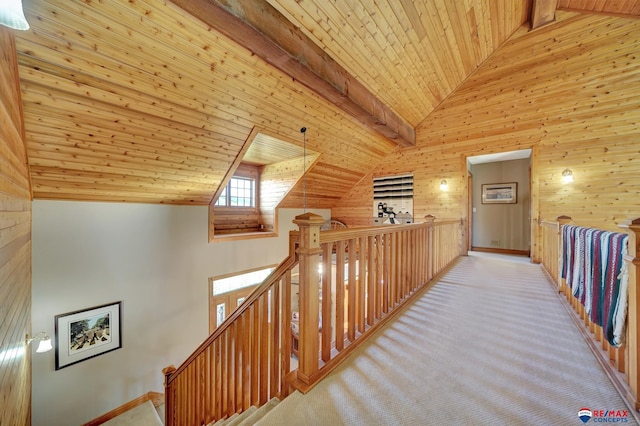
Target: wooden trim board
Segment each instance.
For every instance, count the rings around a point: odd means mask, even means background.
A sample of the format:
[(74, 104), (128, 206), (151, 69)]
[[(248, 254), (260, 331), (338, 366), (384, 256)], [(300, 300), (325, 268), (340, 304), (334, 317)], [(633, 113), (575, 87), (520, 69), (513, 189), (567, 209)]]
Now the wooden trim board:
[(100, 416), (93, 420), (84, 424), (83, 426), (98, 426), (110, 420), (131, 409), (143, 404), (148, 401), (152, 401), (155, 408), (161, 405), (165, 402), (163, 393), (153, 392), (149, 392), (128, 402)]

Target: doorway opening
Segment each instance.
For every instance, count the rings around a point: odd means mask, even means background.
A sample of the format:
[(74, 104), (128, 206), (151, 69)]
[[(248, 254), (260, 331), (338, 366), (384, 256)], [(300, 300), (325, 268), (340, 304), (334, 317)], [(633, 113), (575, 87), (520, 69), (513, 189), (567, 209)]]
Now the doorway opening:
[(468, 196), (467, 249), (471, 251), (531, 256), (532, 231), (531, 226), (531, 169), (532, 149), (521, 150), (467, 157)]

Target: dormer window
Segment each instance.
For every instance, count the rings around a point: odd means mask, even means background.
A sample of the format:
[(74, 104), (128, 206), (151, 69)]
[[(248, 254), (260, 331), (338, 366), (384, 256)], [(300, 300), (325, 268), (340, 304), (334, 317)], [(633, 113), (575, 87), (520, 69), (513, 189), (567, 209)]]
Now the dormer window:
[(284, 141), (260, 132), (255, 127), (245, 142), (242, 158), (236, 160), (229, 170), (229, 174), (217, 189), (209, 210), (209, 242), (226, 241), (248, 238), (273, 237), (277, 235), (277, 207), (286, 195), (298, 182), (303, 175), (319, 157), (319, 153), (294, 143)]
[(225, 188), (222, 192), (215, 204), (216, 207), (256, 207), (256, 179), (247, 177), (233, 176), (230, 180)]

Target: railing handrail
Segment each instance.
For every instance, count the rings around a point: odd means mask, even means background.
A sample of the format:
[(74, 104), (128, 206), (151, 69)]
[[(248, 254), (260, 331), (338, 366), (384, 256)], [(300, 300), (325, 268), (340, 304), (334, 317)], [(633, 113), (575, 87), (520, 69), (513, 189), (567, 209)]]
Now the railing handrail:
[(540, 223), (540, 225), (545, 226), (556, 226), (560, 223), (556, 221), (541, 220)]
[[(461, 219), (436, 221), (431, 215), (423, 222), (399, 225), (320, 231), (320, 225), (325, 221), (318, 215), (309, 213), (298, 216), (294, 219), (300, 230), (289, 232), (289, 254), (274, 270), (198, 347), (177, 369), (171, 366), (164, 369), (167, 425), (218, 420), (246, 410), (251, 405), (261, 405), (274, 396), (285, 397), (295, 388), (301, 390), (308, 389), (334, 368), (379, 327), (401, 311), (399, 307), (416, 297), (421, 289), (461, 253), (462, 223)], [(294, 333), (292, 318), (292, 269), (299, 267), (298, 308), (299, 326)], [(331, 267), (332, 249), (337, 253), (336, 262), (335, 293), (331, 293), (331, 274), (318, 275), (320, 260)], [(289, 370), (293, 345), (298, 356), (298, 370)], [(320, 317), (325, 325), (318, 340)], [(320, 316), (321, 302), (324, 315)], [(339, 329), (331, 324), (341, 324)]]
[[(179, 374), (211, 345), (232, 324), (257, 300), (276, 282), (289, 270), (297, 264), (297, 256), (294, 245), (290, 244), (290, 254), (269, 274), (265, 280), (254, 289), (241, 305), (230, 314), (196, 349), (180, 366), (167, 377), (167, 385), (171, 383)], [(429, 222), (416, 222), (411, 224), (397, 225), (379, 226), (364, 228), (347, 228), (323, 231), (319, 234), (321, 243), (328, 243), (381, 234), (381, 229), (389, 229), (389, 232), (395, 232), (429, 226)], [(441, 225), (457, 223), (461, 220), (457, 219), (455, 220), (447, 220), (434, 222), (434, 225)], [(299, 235), (299, 231), (291, 231), (290, 236), (295, 240)]]
[(409, 224), (403, 224), (381, 225), (372, 227), (360, 228), (343, 228), (339, 229), (322, 231), (320, 234), (320, 243), (331, 243), (356, 238), (372, 236), (385, 233), (397, 232), (438, 225), (456, 224), (462, 221), (459, 219), (449, 219), (447, 220), (438, 220), (431, 222), (416, 222)]
[(297, 255), (295, 251), (295, 231), (291, 231), (292, 235), (289, 254), (265, 279), (262, 283), (258, 285), (236, 309), (217, 327), (177, 369), (167, 376), (166, 385), (168, 385), (214, 342), (257, 300), (273, 286), (284, 274), (295, 266), (297, 262)]

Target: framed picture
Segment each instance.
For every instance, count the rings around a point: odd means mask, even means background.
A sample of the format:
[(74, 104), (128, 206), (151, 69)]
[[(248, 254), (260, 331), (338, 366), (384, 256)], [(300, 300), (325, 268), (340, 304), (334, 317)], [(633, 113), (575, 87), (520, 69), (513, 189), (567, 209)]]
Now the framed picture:
[(55, 369), (57, 370), (117, 349), (122, 347), (121, 319), (122, 301), (68, 313), (55, 316)]
[(517, 184), (515, 181), (510, 183), (482, 184), (482, 204), (513, 204), (517, 203)]

